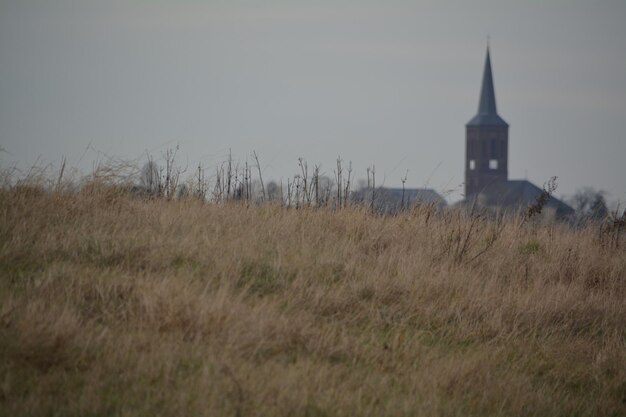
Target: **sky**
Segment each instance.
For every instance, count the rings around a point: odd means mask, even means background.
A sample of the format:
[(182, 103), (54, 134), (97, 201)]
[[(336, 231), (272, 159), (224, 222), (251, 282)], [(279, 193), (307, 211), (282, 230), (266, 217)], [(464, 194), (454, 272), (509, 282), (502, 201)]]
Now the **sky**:
[(0, 0), (0, 148), (0, 165), (26, 168), (36, 162), (58, 166), (64, 156), (70, 165), (88, 171), (104, 155), (143, 162), (147, 153), (158, 159), (169, 148), (179, 145), (178, 161), (192, 170), (200, 164), (211, 174), (231, 150), (234, 158), (242, 163), (257, 151), (265, 180), (285, 180), (299, 171), (299, 156), (331, 176), (338, 156), (352, 165), (354, 176), (365, 179), (367, 166), (376, 166), (377, 183), (397, 187), (406, 174), (406, 187), (429, 187), (445, 194), (450, 202), (463, 198), (465, 125), (477, 111), (486, 45), (489, 36), (498, 112), (509, 124), (509, 179), (527, 179), (540, 186), (552, 176), (558, 176), (557, 196), (569, 196), (585, 185), (607, 191), (609, 201), (626, 201), (626, 1), (488, 1), (367, 1), (107, 0)]

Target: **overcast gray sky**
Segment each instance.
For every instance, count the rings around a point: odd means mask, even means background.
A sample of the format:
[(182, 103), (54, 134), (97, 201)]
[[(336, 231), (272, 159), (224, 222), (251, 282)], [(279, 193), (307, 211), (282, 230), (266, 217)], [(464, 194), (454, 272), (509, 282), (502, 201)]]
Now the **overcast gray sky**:
[(455, 190), (448, 199), (460, 199), (463, 179), (464, 126), (477, 110), (487, 34), (491, 36), (492, 61), (499, 114), (510, 124), (509, 177), (528, 179), (540, 185), (553, 175), (559, 176), (557, 195), (567, 195), (586, 185), (609, 191), (611, 200), (626, 200), (626, 1), (338, 1), (307, 1), (19, 0), (0, 0), (0, 145), (8, 152), (0, 156), (0, 163), (27, 166), (39, 157), (53, 165), (66, 155), (69, 163), (88, 170), (97, 155), (92, 150), (78, 163), (87, 146), (118, 157), (137, 158), (148, 151), (158, 157), (166, 148), (180, 144), (181, 162), (213, 168), (231, 152), (242, 161), (255, 149), (260, 155), (266, 179), (284, 179), (297, 172), (297, 157), (303, 157), (331, 174), (337, 155), (353, 163), (356, 176), (365, 177), (366, 166), (376, 164), (378, 181), (397, 186), (408, 168), (407, 186), (430, 186), (440, 191)]

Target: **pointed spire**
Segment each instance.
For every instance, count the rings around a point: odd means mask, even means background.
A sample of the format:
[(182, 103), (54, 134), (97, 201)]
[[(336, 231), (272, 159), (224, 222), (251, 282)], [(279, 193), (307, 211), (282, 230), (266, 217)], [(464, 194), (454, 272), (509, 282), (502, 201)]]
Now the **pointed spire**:
[(479, 103), (478, 114), (483, 114), (488, 115), (493, 114), (497, 114), (497, 111), (495, 97), (490, 57), (489, 46), (487, 46), (487, 50), (482, 81), (480, 101)]
[(466, 125), (471, 126), (509, 126), (497, 113), (495, 94), (491, 64), (489, 46), (489, 39), (488, 41), (481, 90), (480, 99), (478, 109), (478, 114)]

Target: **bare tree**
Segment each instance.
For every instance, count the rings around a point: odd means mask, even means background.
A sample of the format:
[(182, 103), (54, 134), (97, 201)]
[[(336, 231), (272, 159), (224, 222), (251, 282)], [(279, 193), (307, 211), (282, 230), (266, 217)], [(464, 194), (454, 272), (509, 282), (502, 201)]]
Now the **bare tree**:
[(152, 158), (149, 154), (148, 156), (148, 161), (143, 167), (141, 171), (140, 180), (141, 185), (145, 192), (152, 196), (157, 197), (161, 195), (162, 191), (162, 182), (161, 171), (158, 165)]
[(580, 221), (601, 220), (607, 217), (609, 213), (605, 198), (606, 192), (589, 187), (585, 187), (578, 190), (569, 200), (576, 212), (577, 217)]
[(197, 171), (196, 183), (194, 189), (194, 195), (199, 199), (203, 201), (206, 199), (207, 190), (208, 186), (205, 180), (205, 175), (204, 170), (200, 164), (198, 164)]
[(267, 185), (267, 197), (269, 201), (282, 201), (282, 191), (280, 186), (274, 181), (270, 181)]
[(179, 144), (175, 148), (169, 149), (165, 152), (164, 156), (166, 165), (165, 172), (165, 182), (163, 185), (164, 194), (168, 199), (176, 196), (176, 192), (179, 182), (181, 174), (185, 172), (184, 170), (181, 171), (180, 167), (176, 165), (176, 155), (179, 149)]

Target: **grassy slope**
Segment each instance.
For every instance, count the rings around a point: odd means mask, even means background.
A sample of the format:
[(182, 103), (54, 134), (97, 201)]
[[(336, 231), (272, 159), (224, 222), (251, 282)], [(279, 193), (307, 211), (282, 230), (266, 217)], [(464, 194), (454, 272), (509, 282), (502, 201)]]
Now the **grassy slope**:
[[(508, 223), (499, 232), (492, 223), (470, 220), (454, 213), (441, 218), (425, 211), (384, 219), (355, 210), (286, 210), (275, 207), (215, 206), (189, 201), (168, 202), (131, 200), (113, 193), (66, 196), (0, 190), (0, 416), (35, 415), (159, 415), (261, 416), (539, 415), (626, 415), (626, 257), (623, 249), (601, 248), (595, 230), (573, 231)], [(478, 255), (494, 235), (498, 240), (482, 255)]]

